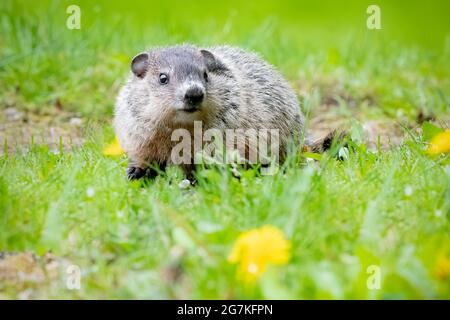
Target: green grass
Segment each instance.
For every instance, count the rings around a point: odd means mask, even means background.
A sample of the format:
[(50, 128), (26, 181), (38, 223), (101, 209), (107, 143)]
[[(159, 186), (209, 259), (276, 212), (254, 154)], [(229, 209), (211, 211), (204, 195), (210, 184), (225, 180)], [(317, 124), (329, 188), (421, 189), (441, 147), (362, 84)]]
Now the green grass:
[[(129, 57), (153, 45), (193, 42), (203, 45), (227, 43), (258, 51), (285, 74), (299, 94), (303, 110), (312, 117), (328, 98), (336, 99), (337, 105), (329, 108), (329, 113), (358, 123), (370, 119), (389, 119), (413, 124), (419, 111), (434, 115), (440, 121), (446, 120), (450, 110), (450, 28), (447, 15), (450, 7), (446, 1), (425, 4), (402, 1), (379, 1), (382, 11), (382, 31), (368, 31), (365, 26), (367, 2), (346, 1), (341, 6), (330, 1), (321, 6), (295, 1), (222, 2), (198, 1), (189, 5), (184, 1), (139, 1), (132, 3), (79, 1), (82, 12), (82, 29), (74, 31), (65, 28), (67, 1), (3, 1), (0, 5), (0, 108), (12, 107), (37, 114), (56, 115), (55, 101), (60, 99), (64, 111), (92, 120), (86, 127), (84, 145), (71, 151), (55, 151), (42, 144), (30, 144), (30, 150), (1, 156), (0, 161), (0, 251), (31, 251), (40, 256), (51, 250), (60, 263), (60, 275), (48, 283), (17, 285), (0, 282), (0, 298), (16, 298), (28, 287), (34, 298), (436, 298), (450, 298), (450, 277), (437, 276), (438, 259), (450, 256), (450, 174), (448, 157), (431, 157), (425, 154), (427, 139), (414, 130), (405, 129), (405, 143), (385, 150), (368, 151), (363, 141), (356, 139), (357, 147), (347, 160), (339, 161), (326, 154), (318, 163), (290, 161), (281, 174), (261, 177), (251, 170), (243, 172), (241, 182), (233, 178), (228, 168), (201, 169), (198, 186), (183, 190), (177, 185), (183, 178), (179, 170), (171, 168), (167, 174), (147, 183), (127, 182), (124, 177), (127, 159), (105, 157), (101, 148), (114, 137), (109, 124), (116, 94), (129, 68)], [(292, 257), (287, 265), (271, 269), (251, 288), (240, 283), (226, 258), (240, 233), (267, 224), (281, 228), (292, 243)], [(67, 290), (64, 266), (75, 263), (82, 269), (81, 290)], [(369, 290), (366, 285), (369, 265), (379, 265), (382, 277), (380, 290)]]
[[(41, 254), (50, 249), (58, 257), (65, 257), (85, 271), (81, 291), (70, 291), (64, 288), (64, 279), (37, 291), (45, 297), (104, 298), (160, 298), (168, 297), (213, 298), (285, 297), (296, 298), (449, 298), (448, 282), (438, 280), (434, 274), (437, 258), (449, 249), (448, 220), (450, 175), (436, 161), (424, 156), (419, 144), (411, 141), (403, 147), (387, 152), (373, 153), (360, 151), (343, 162), (325, 156), (320, 163), (303, 167), (293, 164), (287, 165), (286, 174), (256, 178), (253, 171), (245, 171), (240, 183), (225, 169), (201, 170), (199, 185), (188, 190), (179, 189), (178, 183), (183, 178), (180, 171), (171, 169), (165, 177), (159, 177), (148, 185), (127, 182), (124, 178), (125, 159), (110, 159), (100, 153), (97, 141), (88, 143), (80, 149), (70, 153), (52, 154), (44, 147), (35, 147), (31, 152), (2, 159), (0, 165), (3, 215), (0, 242), (4, 247), (18, 251), (32, 250)], [(239, 232), (270, 223), (282, 229), (292, 242), (292, 258), (289, 264), (279, 268), (275, 278), (251, 290), (235, 283), (233, 268), (225, 260)], [(365, 287), (367, 277), (366, 270), (372, 263), (381, 267), (383, 278), (381, 290), (372, 292)], [(181, 279), (174, 283), (162, 281), (159, 276), (174, 263), (181, 265), (182, 271)], [(184, 254), (181, 260), (172, 261), (170, 251), (182, 247)], [(412, 195), (405, 194), (406, 188), (412, 188)], [(88, 191), (95, 193), (91, 198)]]

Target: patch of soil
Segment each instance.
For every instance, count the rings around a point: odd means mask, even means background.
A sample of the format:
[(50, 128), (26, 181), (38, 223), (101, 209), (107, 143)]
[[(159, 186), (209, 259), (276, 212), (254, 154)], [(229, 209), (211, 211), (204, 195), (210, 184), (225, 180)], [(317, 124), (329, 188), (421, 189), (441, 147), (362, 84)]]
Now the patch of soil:
[[(24, 112), (10, 107), (0, 110), (0, 156), (6, 152), (11, 153), (19, 150), (24, 151), (28, 150), (33, 140), (37, 144), (46, 144), (53, 152), (59, 152), (60, 143), (65, 151), (82, 145), (83, 139), (83, 128), (85, 120), (67, 112), (59, 110), (53, 114), (39, 115), (29, 112)], [(419, 131), (422, 122), (432, 120), (436, 122), (434, 118), (427, 118), (420, 112), (416, 121), (411, 121), (386, 118), (369, 120), (355, 108), (354, 112), (349, 116), (339, 115), (336, 111), (339, 105), (328, 99), (318, 108), (314, 109), (308, 124), (307, 135), (311, 140), (319, 140), (334, 130), (348, 130), (352, 119), (357, 119), (362, 125), (364, 133), (364, 140), (370, 149), (376, 149), (379, 138), (381, 147), (385, 149), (402, 143), (406, 132), (402, 126), (414, 131)], [(450, 128), (450, 119), (440, 119), (437, 124), (446, 128)]]
[[(400, 113), (395, 117), (390, 117), (384, 114), (378, 106), (380, 102), (374, 92), (369, 88), (363, 87), (359, 90), (355, 92), (351, 92), (342, 85), (342, 82), (338, 79), (316, 76), (311, 79), (300, 79), (296, 84), (296, 89), (300, 96), (300, 100), (304, 99), (310, 101), (315, 107), (311, 109), (311, 113), (307, 130), (307, 137), (312, 141), (324, 139), (331, 131), (347, 131), (350, 127), (352, 120), (356, 119), (361, 125), (363, 130), (361, 138), (370, 149), (376, 149), (379, 139), (380, 145), (384, 150), (392, 146), (400, 145), (403, 141), (406, 133), (405, 128), (409, 130), (419, 132), (422, 123), (426, 121), (431, 121), (436, 122), (435, 115), (426, 113), (418, 107), (418, 111), (416, 119), (408, 119)], [(375, 119), (369, 119), (367, 114), (363, 112), (361, 106), (363, 106), (368, 110), (374, 111)], [(448, 127), (449, 119), (438, 119), (437, 124), (442, 127)]]
[(356, 118), (361, 123), (363, 131), (363, 138), (366, 143), (368, 148), (374, 150), (377, 148), (378, 140), (379, 137), (381, 147), (385, 149), (391, 146), (399, 145), (403, 142), (404, 136), (404, 130), (399, 122), (391, 119), (364, 120), (362, 116), (354, 115), (350, 117), (337, 115), (333, 110), (330, 110), (330, 106), (323, 106), (320, 110), (316, 110), (309, 121), (307, 135), (313, 140), (319, 140), (323, 138), (328, 134), (334, 130), (341, 131), (349, 130), (351, 120)]
[(83, 141), (82, 136), (82, 131), (83, 119), (68, 113), (60, 111), (56, 114), (42, 115), (37, 115), (33, 113), (20, 111), (14, 108), (10, 107), (5, 109), (0, 110), (0, 156), (6, 152), (11, 153), (19, 150), (26, 151), (30, 146), (33, 141), (38, 144), (47, 144), (51, 150), (58, 151), (61, 143), (64, 150), (68, 150), (74, 147), (81, 145)]
[(11, 293), (11, 289), (18, 294), (19, 299), (20, 298), (28, 299), (32, 288), (44, 285), (58, 278), (59, 271), (59, 263), (51, 253), (47, 253), (43, 256), (39, 257), (30, 252), (14, 253), (10, 253), (0, 252), (0, 294), (3, 292), (7, 294)]

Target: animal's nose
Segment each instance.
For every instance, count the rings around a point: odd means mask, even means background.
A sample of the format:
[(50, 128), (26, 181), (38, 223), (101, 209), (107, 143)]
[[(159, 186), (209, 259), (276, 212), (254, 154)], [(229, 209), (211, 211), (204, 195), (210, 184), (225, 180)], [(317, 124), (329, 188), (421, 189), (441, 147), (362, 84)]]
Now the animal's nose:
[(196, 106), (200, 104), (203, 101), (204, 97), (204, 93), (202, 89), (198, 87), (194, 87), (189, 89), (188, 89), (185, 94), (184, 98), (187, 103), (192, 106)]

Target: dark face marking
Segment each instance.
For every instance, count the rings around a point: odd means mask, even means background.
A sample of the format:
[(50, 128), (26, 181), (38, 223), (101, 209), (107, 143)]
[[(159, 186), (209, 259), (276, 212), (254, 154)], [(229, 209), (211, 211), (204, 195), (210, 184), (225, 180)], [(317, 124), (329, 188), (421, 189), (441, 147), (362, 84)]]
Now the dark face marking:
[(207, 67), (202, 57), (197, 50), (180, 47), (165, 49), (157, 53), (154, 58), (156, 61), (152, 64), (154, 67), (154, 73), (164, 73), (170, 78), (170, 82), (175, 85), (180, 84), (187, 80), (192, 81), (197, 81), (206, 84), (205, 72), (207, 74)]
[(231, 102), (230, 105), (231, 108), (237, 110), (238, 109), (238, 105), (234, 102)]

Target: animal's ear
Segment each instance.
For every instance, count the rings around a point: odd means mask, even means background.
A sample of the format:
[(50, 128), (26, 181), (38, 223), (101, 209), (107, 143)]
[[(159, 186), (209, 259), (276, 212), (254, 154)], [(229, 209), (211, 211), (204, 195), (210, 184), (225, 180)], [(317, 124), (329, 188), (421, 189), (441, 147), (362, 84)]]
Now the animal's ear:
[(147, 72), (149, 64), (149, 54), (144, 52), (139, 54), (133, 58), (131, 65), (131, 69), (134, 74), (139, 78), (143, 78)]
[(210, 52), (210, 51), (201, 49), (200, 51), (205, 61), (207, 68), (210, 72), (226, 71), (228, 70), (225, 65)]

